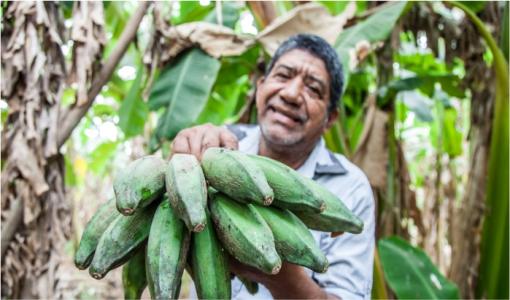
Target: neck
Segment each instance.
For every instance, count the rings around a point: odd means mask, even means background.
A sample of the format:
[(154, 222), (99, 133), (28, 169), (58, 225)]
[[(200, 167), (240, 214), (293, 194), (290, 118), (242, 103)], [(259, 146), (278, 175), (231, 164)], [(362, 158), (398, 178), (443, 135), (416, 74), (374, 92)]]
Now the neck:
[(299, 167), (303, 165), (306, 160), (315, 147), (315, 143), (309, 145), (305, 145), (301, 147), (296, 145), (292, 146), (283, 146), (275, 145), (271, 143), (261, 136), (259, 148), (259, 155), (265, 156), (278, 161), (294, 169), (298, 169)]

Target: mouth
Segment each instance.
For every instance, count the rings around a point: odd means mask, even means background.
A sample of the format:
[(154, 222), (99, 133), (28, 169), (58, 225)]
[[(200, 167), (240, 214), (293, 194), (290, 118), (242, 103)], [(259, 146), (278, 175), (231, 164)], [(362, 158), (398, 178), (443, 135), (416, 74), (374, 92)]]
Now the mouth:
[(305, 116), (301, 114), (292, 112), (284, 109), (281, 109), (275, 106), (271, 105), (267, 108), (273, 115), (276, 120), (277, 121), (286, 125), (294, 126), (303, 124), (306, 120)]

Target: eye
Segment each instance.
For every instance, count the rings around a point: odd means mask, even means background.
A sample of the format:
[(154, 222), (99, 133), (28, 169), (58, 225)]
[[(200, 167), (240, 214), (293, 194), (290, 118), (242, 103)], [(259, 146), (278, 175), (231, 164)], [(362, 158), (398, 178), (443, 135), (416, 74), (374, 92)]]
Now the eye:
[(284, 79), (289, 79), (290, 77), (288, 74), (279, 72), (280, 73), (276, 73), (276, 77)]
[(319, 89), (313, 86), (308, 86), (308, 89), (311, 90), (314, 94), (320, 98), (322, 97), (321, 93)]

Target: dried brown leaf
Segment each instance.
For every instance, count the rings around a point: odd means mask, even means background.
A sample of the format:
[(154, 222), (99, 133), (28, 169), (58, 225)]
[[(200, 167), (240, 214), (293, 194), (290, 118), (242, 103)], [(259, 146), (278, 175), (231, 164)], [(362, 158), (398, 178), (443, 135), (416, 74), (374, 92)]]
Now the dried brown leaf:
[(35, 192), (37, 196), (41, 196), (44, 193), (49, 190), (49, 188), (45, 180), (44, 176), (44, 172), (39, 168), (39, 164), (34, 154), (28, 146), (26, 141), (19, 133), (14, 139), (12, 147), (17, 150), (11, 154), (11, 159), (14, 160), (18, 169), (24, 177), (28, 180)]
[(87, 92), (94, 76), (97, 72), (99, 68), (103, 49), (106, 42), (106, 35), (104, 29), (104, 22), (103, 3), (98, 1), (76, 1), (73, 8), (73, 25), (71, 33), (71, 38), (74, 42), (73, 47), (73, 62), (70, 76), (76, 80), (77, 86), (77, 105), (80, 106), (88, 101)]
[(356, 11), (356, 6), (354, 2), (350, 2), (344, 11), (340, 14), (336, 16), (331, 15), (324, 6), (316, 3), (309, 3), (302, 5), (296, 7), (287, 14), (279, 17), (261, 32), (258, 34), (257, 39), (264, 47), (266, 51), (272, 56), (280, 44), (291, 36), (300, 33), (308, 33), (317, 35), (323, 38), (331, 44), (333, 44), (338, 36), (341, 32), (343, 27), (349, 19), (353, 17)]
[(239, 36), (230, 28), (223, 26), (206, 22), (190, 22), (178, 26), (165, 28), (161, 32), (164, 42), (162, 45), (161, 63), (165, 63), (186, 49), (197, 45), (208, 54), (215, 57), (241, 55), (246, 49), (252, 45), (253, 41), (251, 38)]
[(360, 138), (360, 143), (353, 157), (353, 162), (363, 170), (367, 176), (371, 185), (376, 188), (383, 188), (386, 186), (388, 154), (387, 133), (387, 127), (388, 117), (387, 113), (377, 108), (375, 102), (375, 97), (370, 97), (368, 102), (369, 104), (364, 122), (365, 126)]

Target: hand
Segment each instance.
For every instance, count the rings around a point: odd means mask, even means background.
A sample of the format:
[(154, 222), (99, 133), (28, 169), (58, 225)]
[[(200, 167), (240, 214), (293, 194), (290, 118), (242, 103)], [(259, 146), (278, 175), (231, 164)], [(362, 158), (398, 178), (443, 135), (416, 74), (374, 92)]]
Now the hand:
[(339, 231), (337, 232), (331, 232), (331, 237), (334, 238), (339, 236), (343, 234), (344, 232)]
[(286, 299), (337, 299), (335, 296), (328, 294), (317, 285), (306, 273), (303, 267), (286, 262), (282, 262), (282, 267), (279, 273), (274, 275), (266, 274), (252, 267), (245, 265), (230, 257), (229, 265), (232, 272), (247, 279), (263, 284), (271, 293), (273, 298), (277, 299), (281, 298)]
[(205, 124), (185, 129), (179, 132), (172, 142), (172, 155), (176, 153), (183, 153), (195, 155), (200, 161), (204, 151), (208, 148), (213, 147), (223, 147), (231, 149), (238, 149), (238, 142), (236, 137), (228, 129), (210, 124)]
[(238, 261), (230, 255), (229, 258), (229, 263), (230, 271), (237, 275), (245, 278), (251, 281), (257, 282), (265, 285), (265, 283), (271, 280), (275, 275), (270, 275), (263, 272), (253, 267), (244, 264)]

